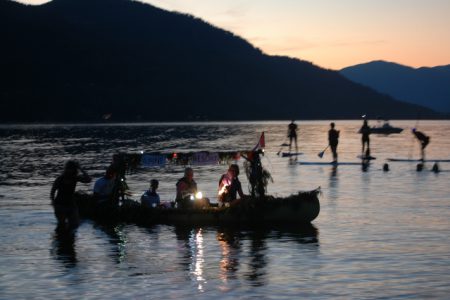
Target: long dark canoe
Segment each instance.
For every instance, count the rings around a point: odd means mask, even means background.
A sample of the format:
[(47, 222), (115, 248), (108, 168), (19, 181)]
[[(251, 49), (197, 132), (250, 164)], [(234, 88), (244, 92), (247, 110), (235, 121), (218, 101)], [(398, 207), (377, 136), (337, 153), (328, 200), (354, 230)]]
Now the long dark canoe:
[(83, 194), (75, 194), (81, 217), (104, 222), (123, 222), (134, 223), (138, 225), (166, 224), (181, 225), (224, 225), (229, 224), (240, 225), (252, 225), (291, 224), (302, 224), (309, 223), (315, 219), (319, 214), (320, 210), (320, 203), (318, 197), (321, 189), (317, 189), (312, 191), (303, 192), (284, 198), (266, 197), (264, 201), (260, 199), (254, 199), (245, 201), (241, 205), (233, 207), (216, 207), (183, 209), (177, 208), (146, 208), (141, 206), (138, 202), (131, 200), (127, 200), (117, 207), (113, 207), (97, 206), (91, 195)]

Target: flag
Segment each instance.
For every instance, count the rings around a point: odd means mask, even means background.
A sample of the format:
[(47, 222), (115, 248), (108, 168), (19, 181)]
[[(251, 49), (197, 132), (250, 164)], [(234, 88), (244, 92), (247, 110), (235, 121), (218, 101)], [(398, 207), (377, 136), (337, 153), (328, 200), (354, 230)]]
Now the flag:
[(263, 131), (258, 142), (255, 147), (254, 147), (252, 151), (254, 151), (265, 148), (265, 138), (264, 133)]

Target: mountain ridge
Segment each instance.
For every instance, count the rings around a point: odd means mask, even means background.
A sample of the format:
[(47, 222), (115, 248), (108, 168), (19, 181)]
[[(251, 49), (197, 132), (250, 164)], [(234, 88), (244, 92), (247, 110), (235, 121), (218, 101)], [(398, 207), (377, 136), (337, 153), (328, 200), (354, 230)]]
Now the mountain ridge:
[(358, 118), (362, 113), (397, 118), (414, 118), (418, 111), (432, 118), (441, 117), (430, 109), (397, 101), (346, 79), (335, 71), (322, 69), (307, 61), (280, 56), (269, 56), (240, 37), (189, 15), (170, 12), (140, 2), (124, 0), (94, 0), (90, 1), (56, 0), (37, 6), (29, 6), (5, 0), (0, 0), (0, 33), (4, 41), (0, 51), (0, 94), (8, 107), (0, 112), (1, 122), (28, 121), (34, 122), (57, 121), (100, 121), (103, 114), (112, 114), (114, 121), (248, 120)]
[(433, 67), (423, 67), (415, 68), (391, 62), (381, 61), (377, 60), (344, 68), (339, 72), (344, 76), (353, 81), (364, 85), (403, 101), (415, 104), (422, 105), (443, 113), (450, 113), (450, 65), (446, 65)]

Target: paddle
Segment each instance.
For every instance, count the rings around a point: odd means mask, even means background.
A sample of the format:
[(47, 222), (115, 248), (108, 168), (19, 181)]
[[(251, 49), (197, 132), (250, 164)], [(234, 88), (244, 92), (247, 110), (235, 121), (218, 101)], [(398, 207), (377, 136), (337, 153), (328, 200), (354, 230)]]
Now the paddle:
[(278, 157), (280, 155), (280, 151), (281, 152), (283, 147), (289, 146), (290, 145), (286, 143), (287, 139), (286, 137), (284, 141), (280, 146), (280, 148), (278, 152), (277, 153)]
[(318, 153), (318, 157), (322, 158), (326, 150), (328, 149), (329, 145), (327, 145), (327, 147), (322, 151)]

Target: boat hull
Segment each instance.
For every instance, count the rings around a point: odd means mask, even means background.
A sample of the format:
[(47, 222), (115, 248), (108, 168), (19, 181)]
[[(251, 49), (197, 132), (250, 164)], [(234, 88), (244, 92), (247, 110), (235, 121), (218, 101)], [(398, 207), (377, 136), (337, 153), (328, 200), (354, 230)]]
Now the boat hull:
[(390, 128), (371, 128), (370, 131), (371, 134), (397, 134), (402, 132), (403, 130), (402, 128), (398, 128), (392, 127)]
[(249, 225), (294, 224), (309, 223), (315, 219), (319, 214), (320, 210), (320, 203), (318, 198), (319, 190), (314, 190), (309, 192), (304, 192), (285, 198), (277, 198), (269, 197), (263, 202), (257, 199), (244, 202), (243, 204), (235, 207), (221, 208), (216, 207), (183, 209), (173, 208), (144, 208), (137, 201), (127, 200), (119, 207), (112, 207), (98, 206), (90, 195), (82, 194), (78, 194), (76, 198), (81, 217), (106, 222), (126, 222), (141, 225), (163, 224), (184, 225), (218, 225), (235, 224)]

